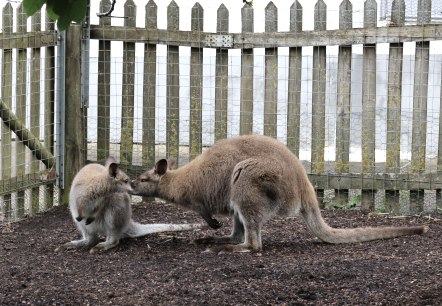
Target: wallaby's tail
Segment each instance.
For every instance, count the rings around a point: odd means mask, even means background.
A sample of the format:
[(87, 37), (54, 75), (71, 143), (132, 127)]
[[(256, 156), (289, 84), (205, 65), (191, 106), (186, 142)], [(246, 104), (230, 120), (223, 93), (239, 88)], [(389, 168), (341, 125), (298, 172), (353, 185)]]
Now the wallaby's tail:
[(366, 227), (347, 229), (338, 229), (330, 227), (324, 220), (322, 217), (314, 191), (313, 190), (313, 195), (309, 192), (306, 191), (301, 200), (302, 204), (301, 212), (306, 222), (308, 227), (312, 232), (316, 236), (323, 241), (329, 243), (352, 243), (391, 238), (402, 236), (411, 235), (423, 234), (427, 232), (429, 228), (425, 226), (395, 227)]
[(204, 229), (209, 227), (205, 224), (141, 224), (137, 222), (131, 221), (131, 222), (126, 231), (125, 230), (125, 235), (132, 238), (139, 237), (154, 233), (167, 232), (187, 231), (199, 229)]

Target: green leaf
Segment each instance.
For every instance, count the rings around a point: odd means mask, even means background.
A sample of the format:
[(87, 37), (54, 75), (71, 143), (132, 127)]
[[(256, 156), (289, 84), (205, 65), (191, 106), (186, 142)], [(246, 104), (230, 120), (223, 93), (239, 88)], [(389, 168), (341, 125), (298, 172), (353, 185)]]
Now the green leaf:
[(28, 15), (26, 16), (31, 16), (35, 14), (38, 10), (40, 10), (43, 5), (46, 1), (44, 0), (23, 0), (23, 5), (25, 12)]
[(53, 11), (52, 7), (51, 7), (47, 5), (46, 8), (47, 13), (49, 17), (50, 18), (55, 21), (60, 17), (60, 16)]
[(72, 2), (70, 8), (70, 16), (72, 20), (79, 23), (80, 22), (82, 22), (86, 15), (87, 11), (87, 0), (76, 0)]
[(63, 31), (67, 29), (71, 23), (71, 18), (70, 20), (69, 16), (60, 16), (58, 20), (57, 21), (57, 28), (61, 31)]

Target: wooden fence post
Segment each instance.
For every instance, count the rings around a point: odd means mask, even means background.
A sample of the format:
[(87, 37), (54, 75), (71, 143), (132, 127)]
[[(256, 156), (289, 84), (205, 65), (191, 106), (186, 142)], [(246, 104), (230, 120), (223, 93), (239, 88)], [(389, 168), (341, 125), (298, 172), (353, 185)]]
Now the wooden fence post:
[[(44, 126), (44, 144), (48, 151), (54, 155), (55, 113), (55, 47), (51, 46), (52, 47), (46, 47), (45, 51), (44, 67), (45, 71), (44, 88), (44, 107), (45, 111), (44, 118), (45, 125)], [(54, 184), (49, 184), (45, 186), (45, 199), (46, 209), (53, 207), (54, 197)], [(54, 31), (54, 22), (49, 17), (47, 13), (45, 22), (47, 31)]]
[[(326, 47), (324, 46), (313, 47), (313, 64), (312, 87), (312, 109), (311, 160), (312, 165), (311, 170), (313, 174), (319, 174), (324, 172), (325, 168), (324, 154), (325, 142), (325, 105), (327, 64), (326, 57)], [(315, 11), (314, 30), (326, 30), (327, 11), (327, 7), (323, 0), (318, 0), (315, 6)], [(316, 190), (319, 202), (321, 207), (324, 207), (323, 199), (325, 190), (319, 189)]]
[[(180, 113), (179, 88), (180, 84), (179, 79), (179, 46), (167, 46), (167, 92), (166, 96), (167, 102), (167, 135), (166, 152), (167, 156), (172, 158), (179, 162), (179, 125)], [(169, 5), (167, 11), (167, 30), (179, 30), (179, 8), (176, 2), (173, 0)]]
[[(215, 141), (223, 139), (227, 137), (227, 115), (228, 93), (228, 49), (221, 48), (217, 48), (216, 51), (215, 92)], [(223, 35), (224, 34), (228, 34), (229, 30), (229, 13), (225, 5), (221, 4), (217, 12), (217, 34)]]
[[(202, 100), (203, 78), (203, 48), (191, 48), (190, 84), (190, 124), (189, 147), (189, 160), (193, 159), (202, 152)], [(195, 32), (203, 32), (204, 16), (204, 11), (202, 7), (198, 2), (192, 7), (192, 17), (191, 30)]]
[[(289, 50), (289, 69), (288, 92), (287, 119), (287, 147), (297, 156), (299, 156), (300, 142), (300, 121), (301, 89), (302, 67), (302, 47), (291, 47)], [(298, 1), (295, 1), (290, 8), (290, 31), (297, 33), (302, 32), (302, 13), (303, 9), (301, 5)]]
[[(412, 152), (411, 159), (410, 174), (424, 173), (425, 169), (427, 129), (427, 108), (428, 86), (429, 63), (430, 61), (429, 56), (430, 42), (416, 42), (415, 55), (414, 83), (413, 98)], [(418, 17), (417, 15), (418, 24), (422, 25), (430, 23), (431, 19), (431, 0), (419, 0), (418, 5)], [(424, 190), (410, 190), (410, 212), (416, 213), (424, 211)]]
[[(156, 103), (156, 72), (157, 52), (157, 48), (155, 44), (144, 44), (144, 67), (143, 90), (143, 114), (142, 127), (143, 131), (142, 142), (142, 162), (143, 166), (153, 167), (155, 163), (155, 144), (155, 133), (156, 119), (155, 115)], [(150, 0), (146, 5), (145, 10), (146, 12), (145, 27), (149, 29), (157, 29), (157, 6), (154, 0)]]
[[(33, 48), (31, 51), (30, 74), (31, 90), (30, 94), (31, 98), (30, 104), (30, 130), (38, 139), (41, 131), (40, 114), (40, 109), (41, 103), (40, 99), (41, 63), (41, 52), (40, 48)], [(40, 206), (39, 187), (31, 189), (31, 214), (34, 214), (40, 211)], [(40, 11), (31, 17), (31, 22), (32, 32), (41, 32), (41, 13)], [(31, 162), (31, 173), (36, 173), (39, 171), (41, 162), (38, 160), (33, 158)]]
[[(271, 47), (273, 48), (265, 48), (265, 68), (264, 76), (265, 80), (264, 99), (264, 134), (273, 137), (277, 137), (277, 112), (278, 78), (278, 48)], [(273, 2), (269, 2), (265, 9), (265, 32), (277, 32), (277, 25), (278, 21), (277, 14), (277, 9)]]
[[(5, 105), (11, 108), (12, 104), (12, 49), (3, 49), (2, 60), (2, 81), (1, 85), (2, 89), (2, 98)], [(11, 178), (11, 157), (11, 130), (3, 123), (5, 123), (2, 119), (1, 130), (1, 159), (2, 179), (5, 180)], [(13, 9), (11, 4), (9, 1), (4, 7), (2, 11), (2, 25), (3, 35), (12, 34), (13, 26)], [(11, 194), (5, 194), (2, 199), (3, 203), (5, 217), (8, 218), (11, 216)]]
[(65, 57), (66, 61), (65, 68), (66, 73), (65, 78), (65, 151), (64, 174), (64, 189), (62, 193), (62, 203), (67, 204), (68, 202), (70, 187), (75, 174), (85, 165), (86, 159), (85, 153), (87, 149), (86, 136), (86, 109), (81, 106), (81, 92), (80, 88), (81, 84), (81, 25), (72, 23), (66, 33), (66, 52)]
[[(120, 163), (126, 166), (132, 165), (133, 143), (134, 115), (134, 110), (135, 70), (135, 43), (129, 42), (123, 42), (123, 65), (122, 88), (122, 102), (121, 125)], [(135, 27), (136, 23), (136, 6), (133, 0), (127, 0), (124, 6), (125, 21), (124, 22), (125, 27)]]
[[(240, 135), (248, 134), (252, 134), (253, 130), (253, 87), (254, 65), (254, 49), (252, 48), (241, 50), (241, 91), (240, 114)], [(242, 17), (242, 33), (254, 33), (254, 11), (252, 7), (246, 3), (241, 9)]]
[[(97, 162), (103, 162), (109, 156), (110, 138), (110, 110), (111, 70), (111, 41), (98, 41), (99, 48), (98, 53), (98, 82), (97, 95), (98, 93), (97, 102)], [(100, 5), (100, 12), (107, 12), (111, 7), (110, 0), (101, 0)], [(103, 15), (99, 20), (99, 25), (103, 27), (107, 27), (111, 25), (111, 18)]]
[[(16, 66), (16, 91), (15, 95), (16, 99), (16, 115), (19, 120), (26, 123), (27, 110), (26, 103), (27, 91), (26, 93), (27, 81), (27, 49), (23, 48), (24, 49), (17, 49)], [(26, 146), (22, 143), (16, 137), (14, 142), (16, 150), (16, 159), (14, 163), (16, 168), (16, 177), (24, 177), (26, 170), (25, 171), (26, 157)], [(16, 29), (17, 33), (27, 33), (27, 17), (24, 11), (23, 4), (22, 2), (17, 8)], [(17, 203), (16, 218), (21, 219), (25, 213), (25, 190), (17, 192)]]
[[(376, 134), (376, 48), (376, 44), (367, 44), (363, 46), (363, 63), (362, 86), (362, 133), (361, 137), (362, 155), (362, 173), (366, 173), (375, 174), (375, 156)], [(377, 26), (377, 4), (375, 0), (367, 0), (364, 4), (364, 28), (372, 28)], [(365, 211), (374, 211), (375, 207), (375, 190), (371, 190), (363, 189), (361, 197), (361, 209)]]
[[(390, 47), (388, 69), (388, 90), (387, 113), (387, 148), (386, 169), (387, 173), (397, 174), (400, 173), (400, 145), (401, 129), (402, 75), (403, 53), (403, 43), (391, 43)], [(405, 19), (405, 4), (404, 0), (394, 0), (392, 4), (392, 9), (391, 20), (393, 25), (398, 26), (403, 26)], [(398, 213), (400, 209), (399, 196), (399, 191), (395, 189), (391, 190), (386, 190), (386, 209), (391, 212)]]
[[(349, 173), (349, 167), (350, 133), (350, 114), (351, 92), (351, 80), (352, 46), (339, 46), (338, 63), (337, 90), (337, 105), (336, 109), (337, 113), (336, 120), (336, 144), (335, 169), (336, 173)], [(339, 29), (352, 29), (352, 3), (348, 0), (343, 0), (340, 5)], [(348, 199), (349, 189), (337, 189), (335, 192), (335, 201), (338, 203), (348, 203)]]

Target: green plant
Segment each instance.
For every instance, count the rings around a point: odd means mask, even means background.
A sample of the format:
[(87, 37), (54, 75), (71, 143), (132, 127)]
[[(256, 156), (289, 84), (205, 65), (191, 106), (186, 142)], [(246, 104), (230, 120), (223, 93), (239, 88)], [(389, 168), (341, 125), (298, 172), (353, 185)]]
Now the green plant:
[(56, 0), (23, 0), (23, 5), (25, 12), (28, 16), (31, 16), (41, 9), (44, 4), (46, 4), (46, 10), (49, 17), (53, 20), (57, 20), (57, 28), (62, 31), (68, 28), (72, 21), (77, 22), (81, 22), (86, 15), (87, 11), (87, 0), (68, 0), (64, 1)]

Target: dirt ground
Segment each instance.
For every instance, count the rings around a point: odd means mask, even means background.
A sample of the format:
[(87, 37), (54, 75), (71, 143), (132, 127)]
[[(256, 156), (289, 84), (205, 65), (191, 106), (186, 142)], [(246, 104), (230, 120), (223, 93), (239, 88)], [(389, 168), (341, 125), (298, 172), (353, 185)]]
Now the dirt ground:
[[(404, 305), (442, 305), (442, 220), (425, 217), (395, 217), (366, 215), (356, 211), (328, 210), (323, 213), (328, 223), (335, 227), (428, 224), (431, 230), (423, 236), (414, 236), (359, 244), (333, 245), (318, 242), (307, 230), (302, 218), (274, 219), (265, 225), (263, 239), (264, 250), (260, 253), (219, 255), (203, 253), (206, 247), (189, 244), (192, 239), (212, 234), (212, 230), (205, 230), (167, 234), (156, 234), (136, 239), (124, 239), (119, 246), (107, 252), (93, 255), (84, 250), (53, 252), (58, 245), (78, 237), (78, 233), (66, 207), (56, 207), (48, 212), (1, 228), (0, 243), (0, 272), (1, 276), (0, 305), (177, 305)], [(197, 215), (174, 206), (155, 202), (133, 205), (134, 219), (144, 223), (181, 223), (202, 221)], [(226, 218), (217, 218), (225, 224), (218, 232), (222, 234), (230, 232), (230, 221)]]

